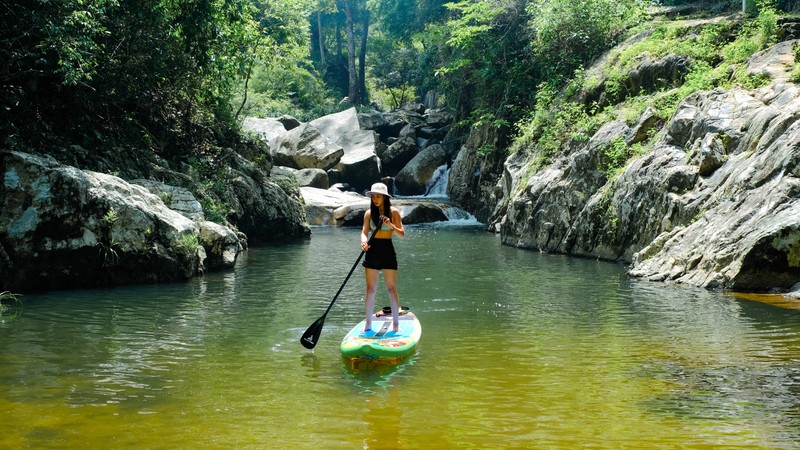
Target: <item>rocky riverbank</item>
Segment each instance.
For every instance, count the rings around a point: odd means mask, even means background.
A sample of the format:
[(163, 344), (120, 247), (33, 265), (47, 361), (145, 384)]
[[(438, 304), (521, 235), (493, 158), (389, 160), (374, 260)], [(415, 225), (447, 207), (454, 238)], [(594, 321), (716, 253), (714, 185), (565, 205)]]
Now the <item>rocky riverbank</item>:
[[(353, 108), (305, 124), (291, 118), (246, 120), (245, 128), (263, 142), (247, 151), (221, 150), (220, 157), (201, 168), (214, 167), (211, 190), (197, 180), (195, 167), (183, 164), (178, 171), (159, 159), (136, 164), (151, 169), (130, 171), (135, 174), (150, 173), (154, 178), (122, 177), (65, 164), (50, 156), (14, 151), (0, 153), (0, 166), (4, 179), (0, 194), (0, 291), (21, 291), (104, 286), (184, 280), (210, 271), (230, 269), (247, 245), (310, 236), (310, 225), (358, 226), (369, 203), (361, 193), (374, 182), (385, 179), (397, 193), (425, 194), (439, 174), (436, 169), (447, 164), (450, 157), (442, 142), (453, 118), (443, 110), (426, 111), (423, 105), (408, 105), (403, 109), (389, 113), (357, 114)], [(448, 220), (450, 204), (401, 201), (405, 224)], [(79, 161), (74, 152), (63, 155), (70, 160)]]
[[(795, 67), (797, 40), (788, 39), (750, 57), (743, 65), (747, 75), (768, 81), (753, 89), (745, 86), (698, 92), (682, 100), (669, 120), (661, 124), (649, 109), (635, 120), (607, 122), (584, 144), (577, 143), (547, 166), (536, 170), (536, 151), (519, 151), (502, 160), (495, 155), (478, 155), (474, 148), (496, 144), (497, 136), (488, 130), (475, 130), (459, 153), (450, 177), (450, 196), (502, 235), (502, 243), (523, 248), (630, 263), (630, 274), (655, 280), (680, 282), (708, 288), (747, 291), (789, 291), (800, 281), (800, 126), (800, 90), (790, 76)], [(640, 87), (642, 79), (663, 80), (673, 75), (679, 84), (689, 60), (672, 55), (658, 60), (643, 60), (622, 85)], [(609, 150), (615, 143), (628, 148), (651, 138), (652, 149), (630, 161), (617, 176), (609, 176)], [(613, 62), (605, 59), (592, 69), (601, 73)]]

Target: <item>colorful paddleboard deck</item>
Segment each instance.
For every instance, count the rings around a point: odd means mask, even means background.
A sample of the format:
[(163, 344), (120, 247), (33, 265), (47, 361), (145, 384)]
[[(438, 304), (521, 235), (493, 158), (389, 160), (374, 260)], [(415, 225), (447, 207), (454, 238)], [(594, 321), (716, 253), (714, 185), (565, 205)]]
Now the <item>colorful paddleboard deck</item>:
[(340, 347), (343, 356), (347, 358), (353, 358), (377, 360), (384, 360), (388, 362), (397, 362), (414, 352), (420, 339), (422, 330), (421, 325), (417, 318), (410, 310), (402, 309), (399, 318), (399, 331), (393, 331), (391, 313), (379, 312), (371, 318), (371, 329), (365, 332), (366, 320), (362, 321), (351, 330), (344, 338)]

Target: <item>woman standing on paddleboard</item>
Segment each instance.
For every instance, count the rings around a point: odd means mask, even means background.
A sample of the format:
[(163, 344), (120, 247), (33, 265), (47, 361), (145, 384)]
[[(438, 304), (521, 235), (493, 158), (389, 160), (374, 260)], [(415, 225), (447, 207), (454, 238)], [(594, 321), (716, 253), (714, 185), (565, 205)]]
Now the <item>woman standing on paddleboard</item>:
[[(398, 209), (391, 206), (390, 197), (387, 186), (382, 183), (376, 183), (364, 194), (371, 197), (370, 209), (365, 212), (360, 240), (362, 249), (366, 252), (363, 264), (365, 268), (366, 282), (366, 320), (365, 331), (370, 331), (375, 301), (379, 272), (383, 271), (392, 313), (393, 331), (399, 331), (399, 299), (396, 286), (398, 265), (394, 248), (392, 242), (392, 235), (396, 234), (401, 237), (406, 236), (400, 213)], [(374, 236), (370, 243), (368, 238), (374, 231)]]

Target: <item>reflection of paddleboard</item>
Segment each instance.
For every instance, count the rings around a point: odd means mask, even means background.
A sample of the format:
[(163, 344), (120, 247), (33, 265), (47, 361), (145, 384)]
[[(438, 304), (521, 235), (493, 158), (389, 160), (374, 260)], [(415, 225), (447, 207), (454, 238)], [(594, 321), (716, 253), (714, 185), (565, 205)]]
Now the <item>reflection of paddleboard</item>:
[(415, 350), (421, 336), (421, 324), (413, 313), (406, 309), (401, 311), (399, 318), (399, 332), (392, 331), (392, 320), (391, 313), (387, 314), (380, 312), (371, 318), (371, 330), (364, 332), (366, 321), (362, 321), (351, 330), (344, 338), (340, 347), (343, 356), (347, 358), (354, 358), (378, 360), (397, 361), (410, 354)]

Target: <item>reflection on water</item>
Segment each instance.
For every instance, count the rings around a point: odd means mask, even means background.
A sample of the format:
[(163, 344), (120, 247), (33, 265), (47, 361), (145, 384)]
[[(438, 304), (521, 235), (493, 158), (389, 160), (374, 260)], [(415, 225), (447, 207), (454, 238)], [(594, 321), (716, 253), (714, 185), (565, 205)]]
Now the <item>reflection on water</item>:
[[(800, 440), (800, 316), (791, 301), (727, 295), (628, 278), (620, 265), (502, 247), (497, 237), (469, 227), (414, 226), (396, 243), (400, 264), (399, 291), (402, 303), (415, 310), (425, 331), (417, 354), (394, 366), (350, 365), (339, 354), (340, 339), (363, 317), (364, 280), (357, 269), (327, 317), (319, 345), (311, 352), (299, 345), (300, 334), (324, 312), (359, 253), (358, 230), (316, 229), (311, 240), (247, 251), (235, 271), (209, 275), (186, 283), (24, 296), (23, 315), (0, 326), (0, 448), (239, 448), (684, 448), (798, 448)], [(389, 298), (379, 290), (379, 306)]]

